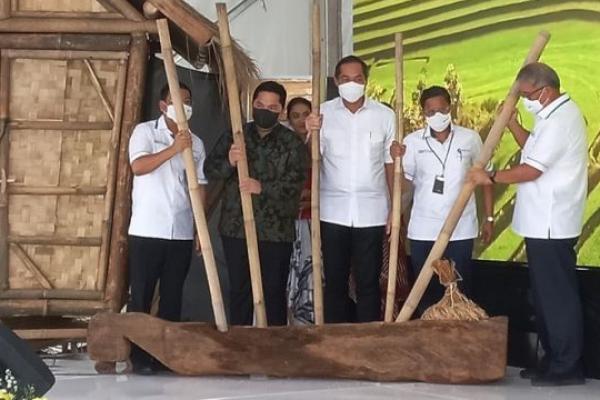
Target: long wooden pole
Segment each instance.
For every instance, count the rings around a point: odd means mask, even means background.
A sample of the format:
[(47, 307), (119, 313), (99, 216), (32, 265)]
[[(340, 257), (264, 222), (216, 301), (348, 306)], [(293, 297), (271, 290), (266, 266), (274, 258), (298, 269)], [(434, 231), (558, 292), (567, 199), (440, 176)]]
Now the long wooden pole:
[[(322, 325), (324, 322), (324, 315), (322, 273), (321, 241), (320, 218), (320, 131), (316, 129), (311, 132), (311, 156), (312, 160), (311, 177), (311, 234), (313, 285), (313, 295), (315, 319), (315, 325)], [(321, 91), (321, 50), (320, 7), (319, 0), (313, 0), (312, 19), (312, 111), (318, 115), (320, 114)]]
[(0, 32), (23, 33), (30, 33), (34, 32), (41, 33), (111, 33), (115, 34), (122, 33), (156, 33), (156, 27), (153, 21), (143, 21), (139, 22), (122, 19), (113, 19), (71, 18), (67, 20), (64, 18), (37, 18), (15, 17), (0, 21)]
[[(228, 329), (220, 283), (207, 223), (201, 196), (201, 189), (198, 183), (195, 163), (193, 157), (192, 149), (188, 147), (182, 153), (184, 161), (191, 204), (198, 235), (202, 249), (202, 253), (210, 292), (213, 311), (216, 325), (219, 331), (226, 332)], [(189, 131), (188, 122), (184, 111), (179, 82), (173, 56), (168, 23), (167, 19), (159, 19), (157, 25), (161, 46), (161, 50), (168, 82), (170, 95), (176, 112), (177, 124), (179, 131)]]
[[(400, 238), (401, 212), (401, 189), (403, 176), (401, 157), (395, 157), (394, 162), (394, 174), (392, 200), (392, 224), (391, 229), (387, 292), (384, 319), (385, 322), (392, 322), (395, 302), (397, 273), (398, 254)], [(395, 68), (396, 98), (395, 107), (397, 122), (396, 137), (396, 141), (401, 142), (404, 134), (403, 101), (403, 38), (401, 33), (396, 33), (395, 38)]]
[[(420, 301), (433, 275), (432, 263), (442, 257), (456, 226), (475, 188), (472, 182), (466, 181), (455, 203), (448, 216), (432, 249), (429, 254), (415, 283), (396, 320), (398, 322), (403, 322), (409, 320)], [(496, 119), (486, 139), (479, 157), (473, 166), (483, 168), (489, 162), (516, 105), (519, 98), (518, 82), (514, 81), (505, 99), (502, 110)], [(525, 60), (523, 66), (538, 60), (550, 38), (549, 32), (542, 31), (537, 36)]]
[[(228, 100), (234, 143), (241, 149), (242, 157), (237, 164), (238, 177), (240, 181), (249, 177), (249, 173), (242, 122), (242, 118), (237, 78), (233, 60), (232, 47), (226, 5), (222, 3), (217, 3), (218, 23), (225, 73)], [(247, 245), (254, 306), (257, 327), (267, 327), (267, 320), (263, 294), (257, 236), (251, 194), (242, 192), (241, 194), (242, 210), (244, 218), (244, 226)]]
[(0, 152), (0, 181), (5, 181), (0, 183), (0, 292), (9, 288), (9, 244), (8, 240), (9, 230), (9, 220), (8, 216), (9, 198), (7, 190), (7, 182), (9, 171), (9, 147), (8, 127), (10, 83), (10, 59), (4, 56), (3, 52), (0, 52)]

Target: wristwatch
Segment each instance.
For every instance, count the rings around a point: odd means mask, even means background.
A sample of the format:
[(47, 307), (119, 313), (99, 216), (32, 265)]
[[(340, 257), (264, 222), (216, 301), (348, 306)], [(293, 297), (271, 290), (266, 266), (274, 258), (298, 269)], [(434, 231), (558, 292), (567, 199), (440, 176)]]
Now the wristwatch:
[(491, 181), (491, 182), (495, 184), (496, 183), (495, 178), (497, 171), (495, 170), (491, 170), (493, 171), (488, 172), (488, 175)]
[(487, 218), (486, 216), (486, 221), (489, 222), (494, 222), (494, 217), (492, 216), (488, 216)]

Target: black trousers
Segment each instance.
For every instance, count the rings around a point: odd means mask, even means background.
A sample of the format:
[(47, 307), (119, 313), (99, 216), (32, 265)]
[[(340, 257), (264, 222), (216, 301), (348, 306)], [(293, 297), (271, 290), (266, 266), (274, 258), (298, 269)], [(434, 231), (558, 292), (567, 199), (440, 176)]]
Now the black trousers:
[[(183, 287), (190, 265), (193, 244), (192, 240), (170, 240), (130, 236), (128, 241), (130, 297), (127, 308), (127, 312), (138, 312), (149, 313), (157, 282), (160, 281), (159, 292), (160, 296), (158, 310), (158, 317), (170, 321), (179, 321), (181, 316), (182, 293)], [(150, 363), (151, 357), (136, 346), (132, 346), (131, 361), (136, 364)]]
[(540, 341), (544, 350), (548, 372), (558, 374), (579, 371), (583, 344), (583, 320), (578, 281), (576, 275), (576, 253), (574, 247), (577, 242), (578, 238), (568, 239), (537, 239), (525, 238), (527, 257), (536, 318), (536, 324)]
[(357, 302), (356, 307), (356, 322), (363, 322), (375, 321), (380, 319), (381, 296), (379, 284), (379, 279), (382, 263), (382, 241), (384, 237), (384, 227), (353, 228), (321, 221), (322, 250), (325, 280), (324, 297), (324, 310), (325, 322), (332, 323), (338, 323), (349, 322), (355, 320), (349, 315), (348, 298), (348, 289), (349, 277), (351, 269), (355, 278)]
[[(290, 265), (290, 260), (292, 249), (292, 242), (282, 242), (258, 241), (264, 299), (268, 325), (287, 325), (287, 303), (286, 291)], [(230, 286), (230, 324), (235, 325), (252, 325), (254, 312), (250, 274), (246, 240), (224, 236), (221, 237), (229, 274)]]
[[(463, 279), (459, 283), (459, 288), (465, 295), (470, 297), (472, 277), (472, 256), (474, 239), (450, 241), (444, 253), (443, 257), (454, 261), (456, 269)], [(434, 244), (434, 241), (428, 241), (410, 240), (411, 262), (413, 277), (417, 278)], [(420, 316), (426, 309), (441, 300), (445, 289), (439, 282), (438, 276), (434, 274), (416, 311), (416, 316)]]

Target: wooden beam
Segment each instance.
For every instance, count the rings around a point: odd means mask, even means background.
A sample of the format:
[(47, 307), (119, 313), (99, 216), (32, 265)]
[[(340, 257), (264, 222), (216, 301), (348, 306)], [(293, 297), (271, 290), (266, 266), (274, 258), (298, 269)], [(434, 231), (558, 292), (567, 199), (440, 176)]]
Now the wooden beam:
[(188, 35), (199, 45), (204, 45), (218, 32), (218, 28), (214, 23), (203, 16), (183, 0), (148, 0), (148, 2), (154, 6), (175, 25), (182, 29)]
[(14, 130), (33, 130), (56, 131), (72, 130), (81, 131), (111, 131), (113, 124), (110, 122), (98, 122), (76, 121), (56, 121), (34, 120), (11, 120), (8, 125), (8, 127)]
[(0, 299), (50, 299), (83, 300), (101, 300), (103, 295), (101, 291), (69, 289), (10, 289), (0, 293)]
[(8, 186), (8, 193), (12, 195), (50, 195), (54, 196), (71, 195), (93, 196), (96, 195), (104, 195), (107, 191), (106, 187), (101, 186), (97, 187), (91, 186), (62, 187), (58, 186), (29, 186), (21, 184), (12, 184)]
[(31, 59), (47, 59), (62, 60), (66, 59), (70, 60), (75, 59), (106, 60), (122, 60), (127, 59), (129, 53), (125, 52), (97, 51), (83, 51), (61, 50), (31, 50), (7, 49), (2, 51), (8, 58)]
[(125, 95), (121, 128), (118, 158), (118, 169), (115, 192), (115, 201), (113, 209), (113, 221), (111, 232), (108, 272), (106, 283), (105, 298), (109, 309), (115, 312), (119, 312), (123, 306), (126, 290), (127, 256), (127, 233), (130, 215), (131, 203), (131, 188), (132, 176), (128, 158), (128, 145), (130, 136), (136, 124), (140, 121), (142, 102), (144, 93), (148, 51), (148, 45), (145, 35), (134, 35), (131, 44), (127, 75), (126, 95)]
[(64, 300), (42, 299), (21, 299), (13, 300), (8, 299), (4, 300), (0, 300), (0, 318), (6, 317), (23, 316), (62, 316), (66, 315), (75, 316), (90, 316), (102, 311), (106, 310), (104, 303), (100, 301), (80, 300)]
[(107, 167), (108, 171), (107, 177), (106, 194), (104, 200), (104, 213), (102, 223), (102, 243), (99, 256), (98, 271), (96, 282), (96, 289), (104, 291), (108, 269), (108, 261), (110, 249), (111, 230), (113, 218), (113, 214), (118, 166), (119, 146), (125, 94), (125, 90), (127, 82), (127, 62), (121, 61), (118, 68), (116, 92), (114, 124), (111, 134), (108, 163)]
[(25, 33), (111, 33), (115, 34), (122, 33), (156, 33), (156, 27), (153, 21), (145, 21), (139, 22), (122, 19), (92, 19), (72, 18), (67, 21), (63, 18), (14, 18), (0, 20), (0, 32)]
[(295, 326), (260, 328), (232, 326), (228, 333), (218, 332), (211, 325), (200, 323), (172, 323), (140, 313), (102, 313), (93, 317), (88, 326), (88, 350), (92, 360), (104, 362), (127, 361), (130, 351), (130, 343), (135, 343), (178, 374), (189, 375), (264, 375), (274, 377), (338, 378), (380, 381), (420, 381), (440, 383), (478, 383), (495, 381), (505, 377), (506, 369), (508, 318), (500, 317), (477, 321), (429, 321), (417, 320), (399, 324), (392, 323), (330, 324), (319, 326)]
[(100, 98), (110, 119), (114, 124), (114, 112), (113, 107), (110, 103), (110, 101), (107, 96), (105, 91), (89, 59), (83, 59), (84, 63), (86, 66), (91, 78), (92, 83)]
[(21, 244), (40, 245), (63, 246), (74, 246), (95, 247), (101, 245), (101, 238), (99, 237), (78, 238), (54, 236), (30, 236), (12, 235), (8, 235), (8, 242), (11, 243)]
[(0, 20), (6, 19), (10, 17), (11, 15), (11, 0), (0, 0)]
[(132, 21), (145, 21), (144, 17), (129, 1), (125, 0), (96, 0), (101, 4), (108, 9), (114, 9), (124, 17)]
[(131, 39), (131, 35), (101, 34), (73, 34), (65, 33), (32, 34), (22, 33), (18, 34), (8, 33), (0, 35), (0, 48), (31, 49), (56, 50), (108, 51), (124, 51), (128, 49)]
[(87, 334), (87, 329), (20, 329), (13, 332), (23, 340), (36, 340), (59, 339), (82, 339), (86, 338)]
[[(6, 57), (3, 50), (0, 54), (0, 124), (3, 128), (0, 134), (0, 179), (6, 179), (8, 174), (9, 158), (9, 148), (8, 127), (5, 121), (8, 121), (9, 103), (10, 77), (10, 59)], [(0, 290), (6, 290), (9, 286), (9, 268), (8, 270), (9, 254), (8, 243), (7, 239), (9, 232), (8, 207), (9, 205), (8, 194), (5, 189), (5, 183), (0, 184)]]
[(25, 251), (20, 244), (11, 243), (11, 248), (26, 268), (31, 273), (41, 286), (45, 289), (52, 289), (54, 288), (52, 284), (37, 265), (34, 261)]
[(11, 13), (11, 18), (30, 18), (34, 19), (59, 18), (66, 20), (65, 23), (68, 23), (68, 20), (76, 18), (83, 19), (123, 19), (123, 15), (119, 13), (88, 12), (76, 12), (54, 11), (15, 11)]

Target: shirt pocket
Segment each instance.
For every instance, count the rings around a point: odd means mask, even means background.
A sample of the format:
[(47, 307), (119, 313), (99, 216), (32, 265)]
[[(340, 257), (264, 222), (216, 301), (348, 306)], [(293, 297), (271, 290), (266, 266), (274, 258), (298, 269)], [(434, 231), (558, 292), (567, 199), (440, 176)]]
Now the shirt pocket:
[(454, 151), (454, 156), (456, 160), (461, 166), (465, 167), (469, 167), (473, 165), (475, 161), (475, 156), (473, 152), (470, 148), (464, 147), (459, 147)]

